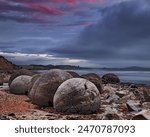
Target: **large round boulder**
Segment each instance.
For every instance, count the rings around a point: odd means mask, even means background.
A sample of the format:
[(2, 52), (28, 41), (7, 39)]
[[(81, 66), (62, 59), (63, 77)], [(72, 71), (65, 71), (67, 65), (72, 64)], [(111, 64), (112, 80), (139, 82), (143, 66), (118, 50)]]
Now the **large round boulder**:
[(90, 81), (94, 84), (95, 84), (95, 85), (98, 89), (101, 94), (102, 92), (102, 88), (103, 90), (102, 85), (102, 79), (100, 78), (101, 77), (94, 73), (89, 73), (87, 74), (81, 75), (81, 77), (86, 79)]
[(21, 70), (16, 70), (11, 76), (9, 80), (9, 86), (10, 86), (12, 81), (17, 77), (22, 75), (26, 75), (31, 76), (35, 74), (31, 71), (26, 69), (19, 69)]
[(28, 96), (33, 86), (36, 81), (41, 75), (42, 74), (37, 74), (33, 75), (31, 80), (29, 84), (28, 91)]
[(107, 83), (111, 84), (115, 84), (120, 83), (120, 79), (119, 78), (116, 74), (110, 73), (103, 75), (102, 80), (104, 84), (109, 84)]
[(96, 86), (91, 82), (85, 79), (81, 78), (72, 78), (62, 83), (57, 90), (54, 96), (54, 109), (59, 112), (79, 113), (82, 114), (88, 114), (96, 112), (100, 107), (100, 94)]
[(53, 69), (45, 73), (41, 74), (41, 75), (35, 82), (29, 94), (29, 96), (32, 101), (32, 103), (42, 107), (53, 106), (53, 98), (55, 93), (57, 89), (60, 85), (60, 84), (69, 79), (73, 77), (70, 74), (63, 70), (57, 69)]
[(16, 77), (12, 82), (10, 86), (10, 93), (21, 95), (26, 95), (28, 92), (28, 87), (30, 82), (32, 78), (31, 76), (23, 75)]

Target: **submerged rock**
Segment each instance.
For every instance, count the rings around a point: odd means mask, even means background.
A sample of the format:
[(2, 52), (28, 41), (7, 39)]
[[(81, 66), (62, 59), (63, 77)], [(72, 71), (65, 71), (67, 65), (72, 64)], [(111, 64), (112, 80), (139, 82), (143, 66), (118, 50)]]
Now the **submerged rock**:
[(53, 106), (53, 98), (55, 93), (57, 89), (60, 85), (62, 83), (68, 79), (72, 78), (72, 76), (68, 73), (62, 70), (58, 69), (52, 69), (45, 73), (41, 74), (41, 75), (36, 81), (33, 85), (31, 90), (29, 94), (29, 96), (32, 101), (32, 103), (38, 105), (42, 107)]
[(109, 73), (104, 75), (103, 74), (102, 79), (103, 83), (106, 84), (108, 83), (113, 84), (120, 83), (120, 80), (118, 76), (112, 73)]
[(13, 80), (10, 86), (10, 93), (12, 93), (20, 95), (24, 95), (28, 93), (28, 87), (30, 82), (32, 78), (31, 76), (22, 75), (18, 77)]
[(26, 69), (19, 69), (21, 70), (16, 70), (11, 76), (9, 80), (9, 86), (10, 86), (12, 81), (17, 77), (23, 75), (31, 76), (35, 74), (31, 71)]
[(95, 85), (98, 89), (101, 94), (102, 92), (102, 88), (103, 90), (102, 85), (102, 80), (101, 79), (97, 74), (93, 73), (89, 73), (87, 74), (81, 75), (81, 77), (90, 81), (94, 84), (95, 84)]
[(91, 82), (85, 79), (81, 78), (72, 78), (62, 83), (57, 90), (54, 97), (54, 106), (55, 110), (59, 112), (63, 112), (76, 113), (87, 114), (95, 112), (99, 109), (100, 105), (100, 94), (98, 90), (95, 85)]
[(140, 112), (134, 116), (133, 116), (132, 120), (150, 120), (150, 109), (146, 110), (144, 110)]

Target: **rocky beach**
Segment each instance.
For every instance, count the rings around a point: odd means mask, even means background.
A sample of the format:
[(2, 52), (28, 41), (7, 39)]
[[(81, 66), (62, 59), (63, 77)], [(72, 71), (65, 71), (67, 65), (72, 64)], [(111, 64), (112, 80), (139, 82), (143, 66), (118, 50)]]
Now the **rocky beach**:
[(1, 68), (4, 67), (0, 73), (0, 119), (3, 120), (150, 120), (150, 86), (142, 84), (130, 83), (125, 83), (121, 82), (118, 76), (114, 74), (109, 73), (100, 77), (100, 76), (95, 73), (90, 73), (82, 75), (72, 71), (66, 71), (59, 69), (50, 69), (45, 72), (41, 73), (34, 72), (30, 70), (24, 69), (11, 69), (14, 65), (3, 58), (0, 63), (1, 63)]
[[(44, 106), (33, 103), (32, 102), (31, 98), (27, 95), (23, 95), (15, 94), (10, 92), (10, 88), (7, 80), (11, 76), (5, 74), (5, 77), (7, 77), (0, 87), (0, 119), (6, 119), (17, 120), (15, 119), (24, 120), (50, 120), (63, 119), (65, 120), (70, 119), (81, 120), (79, 119), (94, 120), (123, 120), (128, 119), (126, 120), (135, 119), (150, 119), (150, 86), (140, 85), (141, 84), (119, 83), (112, 84), (108, 83), (104, 83), (101, 85), (102, 87), (100, 94), (100, 105), (98, 109), (97, 107), (97, 111), (90, 114), (78, 114), (78, 112), (74, 113), (68, 112), (58, 112), (54, 109), (52, 105), (48, 106)], [(40, 101), (42, 102), (46, 100), (45, 99)], [(4, 74), (0, 74), (3, 75), (4, 77)]]

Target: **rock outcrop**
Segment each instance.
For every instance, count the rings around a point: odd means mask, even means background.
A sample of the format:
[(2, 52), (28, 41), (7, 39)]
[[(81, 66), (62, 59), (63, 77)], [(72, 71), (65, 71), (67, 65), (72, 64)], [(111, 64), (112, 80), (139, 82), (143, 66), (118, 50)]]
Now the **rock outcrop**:
[(0, 70), (13, 69), (19, 68), (18, 67), (18, 66), (7, 60), (7, 59), (2, 56), (0, 56)]

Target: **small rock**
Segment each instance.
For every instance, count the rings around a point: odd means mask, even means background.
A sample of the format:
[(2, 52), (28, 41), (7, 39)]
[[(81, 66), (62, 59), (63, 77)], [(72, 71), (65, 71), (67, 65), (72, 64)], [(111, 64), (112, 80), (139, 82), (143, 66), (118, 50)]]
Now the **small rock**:
[(105, 93), (106, 93), (110, 95), (111, 93), (111, 95), (114, 94), (116, 94), (114, 93), (118, 90), (117, 89), (110, 86), (104, 86), (103, 91)]
[(128, 100), (126, 104), (129, 111), (133, 111), (138, 112), (142, 110), (142, 108), (140, 102), (141, 101), (132, 100)]
[(150, 102), (150, 91), (143, 91), (144, 99), (144, 101), (149, 102)]
[(150, 102), (144, 102), (142, 105), (144, 109), (150, 109)]
[(136, 99), (141, 101), (142, 102), (146, 101), (144, 99), (144, 97), (143, 92), (138, 90), (137, 88), (136, 90), (134, 90), (132, 91), (136, 98)]
[(105, 108), (105, 113), (103, 115), (102, 120), (122, 120), (123, 119), (120, 112), (119, 114), (118, 111), (114, 108), (112, 108), (109, 106)]
[(118, 95), (114, 94), (112, 95), (108, 95), (106, 99), (106, 102), (110, 103), (108, 104), (115, 102), (113, 103), (118, 103), (118, 102), (120, 98)]
[(116, 91), (116, 95), (117, 95), (121, 98), (126, 95), (127, 95), (129, 91), (127, 90), (123, 90), (121, 91)]
[(138, 87), (134, 84), (132, 84), (128, 87), (131, 89), (137, 89)]
[(129, 100), (135, 100), (136, 99), (135, 95), (131, 92), (129, 94), (124, 96), (121, 98), (120, 97), (119, 103), (123, 104), (124, 103), (125, 103)]
[(0, 114), (0, 120), (9, 120), (11, 119), (6, 116), (7, 115)]
[(135, 115), (132, 119), (133, 120), (150, 120), (150, 109), (148, 110), (144, 110)]
[(15, 114), (13, 113), (9, 113), (8, 116), (13, 116), (14, 118)]

